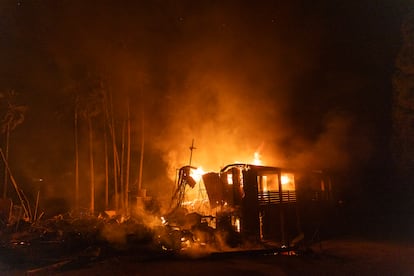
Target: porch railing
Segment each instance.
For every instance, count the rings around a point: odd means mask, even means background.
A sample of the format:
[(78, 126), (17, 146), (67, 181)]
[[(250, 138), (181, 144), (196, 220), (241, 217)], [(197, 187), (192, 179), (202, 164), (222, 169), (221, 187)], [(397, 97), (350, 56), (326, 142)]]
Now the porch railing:
[(296, 202), (296, 192), (294, 191), (284, 191), (280, 193), (280, 192), (271, 191), (267, 191), (265, 192), (259, 192), (258, 195), (258, 200), (260, 205), (268, 205), (284, 203), (292, 203)]

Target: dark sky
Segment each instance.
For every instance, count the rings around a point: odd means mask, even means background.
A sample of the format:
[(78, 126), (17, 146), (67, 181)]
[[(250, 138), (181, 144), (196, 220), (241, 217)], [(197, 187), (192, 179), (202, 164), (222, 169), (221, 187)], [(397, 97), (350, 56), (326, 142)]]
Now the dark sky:
[(132, 103), (134, 165), (137, 169), (141, 114), (144, 109), (146, 142), (145, 185), (149, 188), (160, 187), (175, 170), (188, 162), (190, 142), (195, 138), (196, 148), (193, 157), (193, 163), (210, 171), (236, 161), (248, 162), (258, 150), (264, 162), (269, 165), (331, 170), (345, 172), (387, 172), (391, 166), (389, 155), (391, 123), (392, 75), (394, 71), (394, 60), (400, 47), (400, 26), (405, 14), (414, 6), (412, 1), (211, 1), (127, 1), (3, 0), (0, 5), (0, 91), (12, 89), (19, 93), (19, 101), (28, 106), (25, 122), (12, 133), (11, 165), (24, 179), (41, 178), (51, 179), (55, 187), (70, 189), (73, 179), (73, 96), (76, 91), (86, 91), (94, 80), (101, 79), (106, 90), (113, 93), (117, 112), (125, 117), (126, 98)]

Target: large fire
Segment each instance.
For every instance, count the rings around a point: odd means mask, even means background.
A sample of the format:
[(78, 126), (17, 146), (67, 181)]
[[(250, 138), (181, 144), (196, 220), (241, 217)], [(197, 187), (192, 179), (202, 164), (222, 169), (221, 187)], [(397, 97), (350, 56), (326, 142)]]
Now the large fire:
[(202, 176), (202, 175), (206, 173), (202, 168), (203, 167), (199, 167), (195, 169), (191, 169), (190, 174), (190, 175), (197, 183), (201, 180)]
[[(202, 167), (192, 167), (190, 170), (190, 177), (194, 180), (196, 184), (192, 188), (188, 186), (185, 189), (185, 195), (183, 203), (182, 201), (182, 206), (188, 209), (189, 212), (196, 212), (205, 215), (210, 215), (211, 210), (205, 186), (202, 180), (202, 176), (207, 173), (205, 172)], [(241, 163), (258, 165), (262, 165), (261, 154), (258, 152), (254, 152), (253, 158), (249, 160), (244, 160), (248, 162), (243, 162), (237, 161), (234, 163)], [(291, 176), (283, 175), (282, 184), (288, 183), (292, 182)], [(229, 185), (233, 184), (232, 175), (228, 173), (227, 177), (227, 181)]]

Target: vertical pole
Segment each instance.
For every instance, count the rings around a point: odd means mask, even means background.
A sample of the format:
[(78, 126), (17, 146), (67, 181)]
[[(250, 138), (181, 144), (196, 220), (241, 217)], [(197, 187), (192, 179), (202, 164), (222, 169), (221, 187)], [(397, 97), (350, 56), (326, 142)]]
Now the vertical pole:
[(194, 147), (194, 137), (192, 140), (192, 143), (189, 149), (190, 149), (190, 157), (189, 164), (191, 167), (192, 159), (193, 150), (197, 148)]
[(141, 123), (141, 146), (140, 159), (139, 172), (138, 189), (138, 193), (142, 192), (141, 191), (142, 186), (143, 168), (144, 150), (145, 141), (144, 128), (144, 113), (142, 110)]
[(89, 151), (90, 171), (90, 210), (93, 215), (95, 208), (95, 185), (94, 166), (93, 147), (93, 143), (92, 124), (90, 115), (88, 113), (88, 122), (89, 142)]
[(108, 210), (109, 206), (109, 169), (108, 150), (108, 128), (105, 119), (104, 126), (104, 141), (105, 167), (105, 209)]
[(79, 155), (78, 136), (78, 104), (76, 99), (75, 108), (74, 128), (74, 133), (75, 153), (75, 207), (76, 211), (79, 211)]
[(105, 113), (104, 126), (104, 134), (105, 166), (105, 209), (108, 210), (109, 208), (109, 158), (108, 131), (111, 131), (111, 126), (109, 114), (109, 107), (107, 91), (104, 91), (103, 98), (103, 109)]
[(143, 177), (143, 173), (145, 142), (145, 117), (144, 119), (145, 111), (145, 103), (144, 94), (142, 88), (140, 90), (141, 119), (141, 141), (140, 158), (139, 165), (137, 194), (137, 210), (141, 210), (143, 207), (143, 205), (146, 195), (145, 193), (146, 191), (142, 189)]
[(280, 223), (281, 239), (282, 245), (286, 245), (286, 241), (285, 224), (284, 208), (283, 195), (281, 173), (282, 173), (279, 169), (278, 176), (279, 196), (279, 200), (280, 202), (279, 207)]
[(114, 189), (115, 205), (115, 209), (117, 212), (119, 208), (118, 193), (118, 167), (119, 169), (118, 161), (118, 157), (116, 141), (115, 126), (114, 114), (113, 107), (113, 100), (112, 93), (110, 93), (110, 122), (111, 128), (110, 130), (112, 138), (113, 159), (113, 164), (114, 184)]
[(121, 209), (124, 209), (125, 205), (124, 198), (124, 174), (124, 168), (125, 150), (125, 122), (124, 120), (122, 127), (121, 147), (121, 155), (120, 174), (120, 191), (121, 205)]
[(130, 106), (129, 99), (128, 97), (127, 116), (127, 155), (126, 160), (127, 164), (126, 165), (125, 194), (125, 207), (128, 214), (129, 206), (129, 179), (130, 169), (130, 165), (131, 153), (130, 155), (131, 147), (131, 132), (130, 113)]
[[(8, 162), (9, 152), (9, 146), (10, 128), (10, 122), (7, 123), (6, 136), (6, 142), (5, 157)], [(8, 172), (6, 167), (5, 165), (4, 176), (4, 181), (3, 194), (3, 198), (7, 198), (8, 184)]]

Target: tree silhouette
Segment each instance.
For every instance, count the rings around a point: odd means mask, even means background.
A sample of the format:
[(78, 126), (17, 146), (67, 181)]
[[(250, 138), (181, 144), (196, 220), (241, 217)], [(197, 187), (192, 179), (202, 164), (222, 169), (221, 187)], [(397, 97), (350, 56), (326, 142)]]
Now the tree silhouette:
[[(0, 99), (2, 102), (2, 108), (3, 114), (1, 124), (1, 130), (5, 137), (5, 157), (7, 163), (8, 161), (9, 155), (10, 133), (19, 125), (24, 122), (27, 106), (16, 103), (17, 94), (14, 90), (10, 90), (5, 93), (0, 93)], [(7, 197), (8, 184), (8, 180), (9, 176), (8, 171), (5, 167), (4, 174), (3, 198)]]
[[(102, 111), (103, 91), (103, 87), (101, 79), (90, 79), (85, 85), (87, 89), (82, 89), (78, 94), (76, 98), (75, 119), (76, 128), (77, 128), (78, 124), (78, 115), (87, 122), (88, 135), (89, 163), (90, 187), (90, 211), (94, 213), (95, 207), (95, 179), (94, 152), (93, 121)], [(75, 143), (78, 143), (77, 134), (75, 134), (76, 139)], [(78, 150), (78, 146), (75, 144), (76, 150)], [(74, 131), (78, 131), (77, 129)]]

